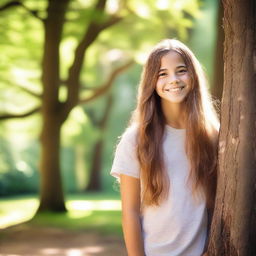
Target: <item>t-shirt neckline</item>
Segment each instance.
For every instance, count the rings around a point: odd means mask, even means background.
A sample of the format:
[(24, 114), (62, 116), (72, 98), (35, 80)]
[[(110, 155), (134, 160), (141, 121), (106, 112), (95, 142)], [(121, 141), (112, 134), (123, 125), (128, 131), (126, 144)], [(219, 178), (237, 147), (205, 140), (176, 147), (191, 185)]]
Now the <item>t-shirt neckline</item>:
[(186, 131), (186, 129), (185, 128), (179, 129), (181, 128), (175, 128), (167, 124), (165, 124), (165, 126), (167, 130), (167, 131), (174, 132), (178, 132), (182, 133)]

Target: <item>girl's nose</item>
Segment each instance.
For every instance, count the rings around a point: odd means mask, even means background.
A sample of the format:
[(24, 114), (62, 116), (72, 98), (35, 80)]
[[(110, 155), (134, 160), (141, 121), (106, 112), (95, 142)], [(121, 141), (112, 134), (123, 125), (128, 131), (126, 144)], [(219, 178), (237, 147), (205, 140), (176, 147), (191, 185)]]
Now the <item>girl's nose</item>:
[(179, 80), (177, 76), (173, 75), (175, 76), (170, 77), (169, 82), (169, 84), (178, 84), (180, 80)]

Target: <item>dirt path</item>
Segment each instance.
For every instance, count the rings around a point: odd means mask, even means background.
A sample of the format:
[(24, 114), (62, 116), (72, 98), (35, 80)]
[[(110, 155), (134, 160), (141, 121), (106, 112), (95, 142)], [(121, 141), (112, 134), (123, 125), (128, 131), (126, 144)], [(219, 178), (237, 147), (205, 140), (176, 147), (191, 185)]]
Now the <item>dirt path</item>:
[(46, 255), (61, 256), (124, 256), (126, 255), (122, 238), (114, 236), (105, 236), (90, 232), (86, 233), (85, 231), (70, 231), (54, 228), (39, 228), (31, 227), (25, 224), (24, 224), (3, 230), (0, 230), (0, 256), (42, 256)]

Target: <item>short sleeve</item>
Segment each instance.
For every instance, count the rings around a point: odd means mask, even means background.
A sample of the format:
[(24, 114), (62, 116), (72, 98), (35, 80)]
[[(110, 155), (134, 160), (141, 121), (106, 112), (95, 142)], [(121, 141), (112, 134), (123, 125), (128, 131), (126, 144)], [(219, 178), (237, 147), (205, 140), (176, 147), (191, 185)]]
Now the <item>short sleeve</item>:
[(119, 179), (120, 178), (120, 174), (124, 174), (132, 177), (139, 178), (140, 178), (139, 164), (136, 151), (136, 128), (132, 127), (126, 130), (122, 136), (121, 139), (116, 148), (113, 163), (110, 174), (115, 177)]

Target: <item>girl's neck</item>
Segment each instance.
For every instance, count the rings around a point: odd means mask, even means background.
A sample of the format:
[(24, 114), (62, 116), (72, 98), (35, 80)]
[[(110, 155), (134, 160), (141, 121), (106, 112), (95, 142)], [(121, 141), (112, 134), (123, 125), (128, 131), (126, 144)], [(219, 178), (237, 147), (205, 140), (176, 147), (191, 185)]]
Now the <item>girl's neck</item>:
[(161, 103), (163, 113), (165, 118), (166, 124), (174, 128), (181, 129), (187, 128), (186, 127), (186, 114), (184, 106), (182, 103), (172, 103), (168, 101), (162, 100)]

